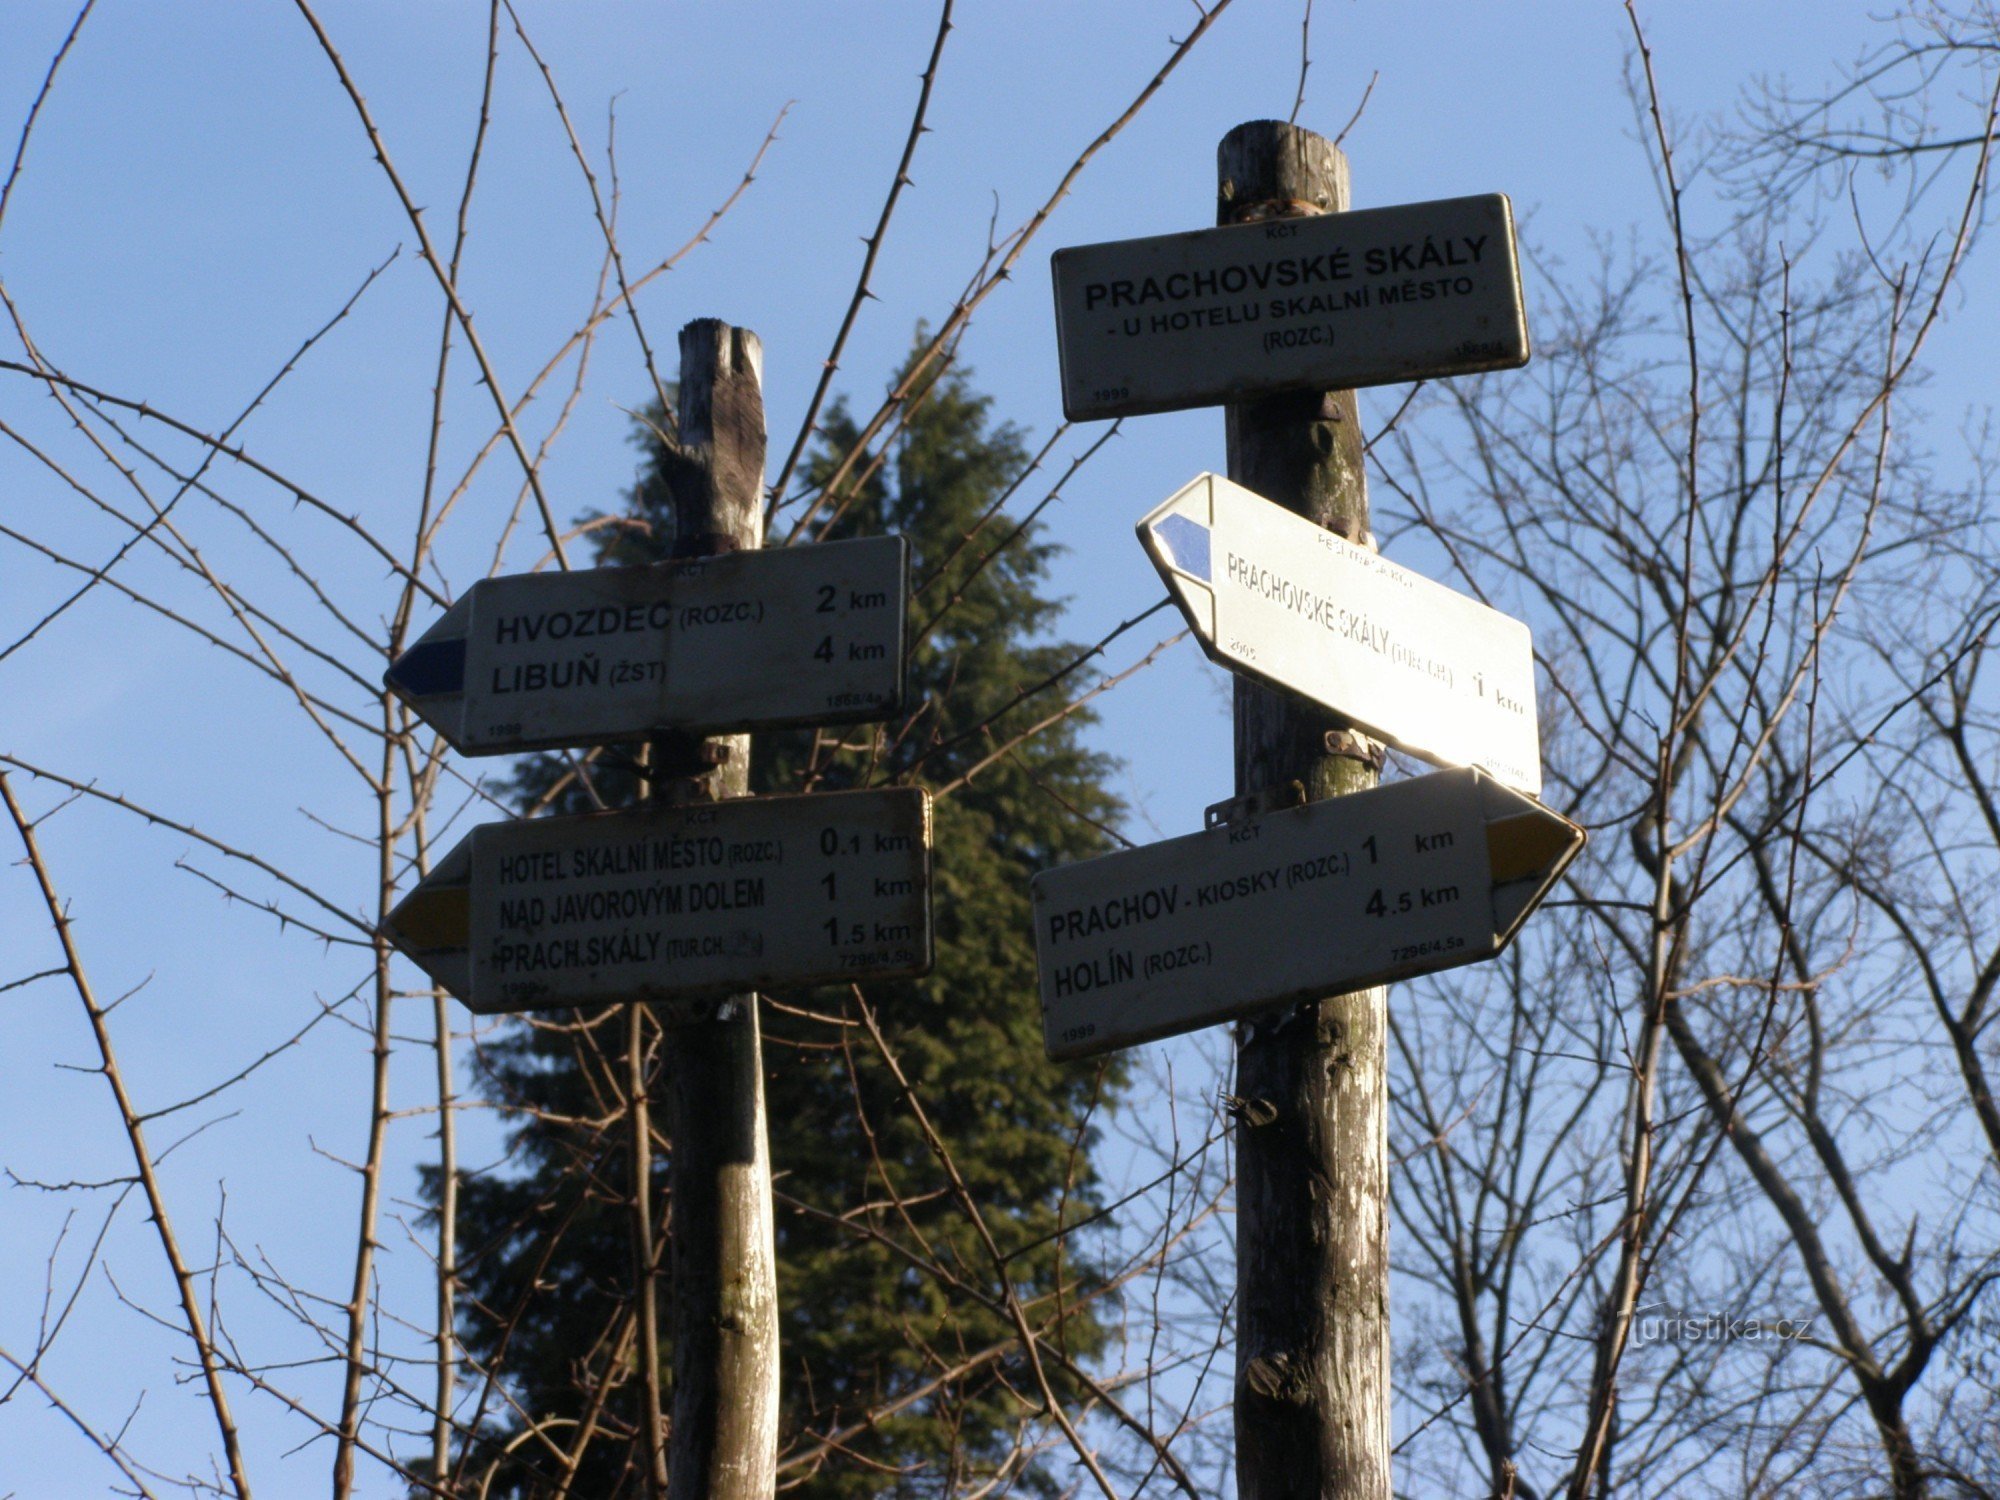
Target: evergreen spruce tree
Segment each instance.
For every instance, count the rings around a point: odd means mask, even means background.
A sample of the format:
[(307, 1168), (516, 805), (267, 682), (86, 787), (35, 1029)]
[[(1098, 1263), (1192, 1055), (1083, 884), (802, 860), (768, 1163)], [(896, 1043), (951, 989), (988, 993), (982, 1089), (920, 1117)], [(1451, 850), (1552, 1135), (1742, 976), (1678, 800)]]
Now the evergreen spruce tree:
[[(1013, 1338), (989, 1260), (866, 1031), (823, 1018), (856, 1016), (847, 989), (778, 996), (764, 1011), (769, 1128), (776, 1193), (785, 1447), (851, 1426), (915, 1390), (936, 1388), (841, 1439), (793, 1492), (812, 1497), (939, 1495), (992, 1470), (1011, 1447), (1034, 1387), (1018, 1346), (939, 1383), (938, 1378)], [(935, 807), (936, 970), (923, 982), (870, 985), (865, 995), (1008, 1260), (1017, 1293), (1039, 1323), (1065, 1312), (1056, 1337), (1081, 1360), (1103, 1347), (1107, 1325), (1078, 1246), (1053, 1234), (1095, 1206), (1087, 1115), (1110, 1108), (1121, 1080), (1118, 1070), (1051, 1064), (1042, 1052), (1026, 879), (1045, 865), (1100, 853), (1119, 804), (1104, 784), (1109, 764), (1080, 745), (1080, 713), (1010, 750)], [(552, 1448), (523, 1430), (536, 1421), (561, 1448), (590, 1420), (604, 1433), (569, 1493), (596, 1497), (638, 1493), (629, 1440), (637, 1391), (628, 1316), (630, 1265), (624, 1137), (616, 1115), (625, 1019), (616, 1008), (510, 1024), (481, 1050), (481, 1086), (490, 1097), (532, 1112), (515, 1117), (508, 1164), (462, 1184), (460, 1241), (468, 1301), (462, 1336), (475, 1361), (501, 1367), (512, 1406), (490, 1404), (468, 1473), (498, 1465), (490, 1495), (547, 1494)], [(1054, 693), (1007, 706), (1074, 658), (1076, 647), (1043, 640), (1060, 607), (1042, 592), (1051, 547), (990, 510), (1026, 462), (1021, 438), (956, 371), (931, 382), (883, 463), (852, 490), (828, 536), (902, 533), (913, 552), (912, 634), (934, 621), (910, 657), (912, 722), (835, 731), (848, 747), (813, 764), (809, 732), (756, 737), (751, 784), (759, 793), (905, 782), (944, 787), (1051, 709)], [(642, 425), (643, 460), (627, 526), (599, 547), (603, 563), (639, 562), (667, 555), (670, 521), (657, 441)], [(825, 420), (811, 474), (822, 484), (859, 434), (844, 404)], [(562, 764), (545, 756), (523, 763), (513, 788), (523, 806), (546, 796)], [(607, 803), (631, 799), (637, 782), (614, 758), (594, 779)], [(971, 1295), (918, 1268), (897, 1246), (944, 1265)], [(572, 784), (552, 799), (565, 812), (590, 805)], [(1025, 1485), (1052, 1491), (1031, 1469)]]

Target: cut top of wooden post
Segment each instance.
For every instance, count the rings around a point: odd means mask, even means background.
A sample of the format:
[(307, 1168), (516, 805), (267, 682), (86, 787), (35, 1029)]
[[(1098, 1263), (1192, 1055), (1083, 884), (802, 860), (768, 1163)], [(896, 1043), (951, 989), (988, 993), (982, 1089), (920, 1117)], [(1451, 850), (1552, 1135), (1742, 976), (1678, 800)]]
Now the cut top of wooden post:
[(1218, 226), (1279, 217), (1346, 211), (1350, 205), (1349, 161), (1335, 143), (1316, 133), (1280, 120), (1249, 121), (1232, 129), (1218, 145)]
[(756, 333), (713, 319), (695, 319), (680, 332), (681, 378), (678, 444), (664, 472), (673, 495), (677, 547), (684, 552), (714, 550), (714, 537), (727, 538), (726, 546), (741, 550), (762, 546), (762, 511), (766, 434), (761, 386), (763, 353)]

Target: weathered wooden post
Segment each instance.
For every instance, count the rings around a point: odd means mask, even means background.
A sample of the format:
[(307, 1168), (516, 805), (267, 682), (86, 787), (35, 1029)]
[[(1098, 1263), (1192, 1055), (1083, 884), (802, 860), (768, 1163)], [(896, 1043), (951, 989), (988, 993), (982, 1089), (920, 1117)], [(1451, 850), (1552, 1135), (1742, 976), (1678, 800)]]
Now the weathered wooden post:
[[(779, 1378), (774, 1236), (757, 996), (741, 993), (667, 1028), (674, 1382), (668, 1493), (672, 1500), (768, 1500), (775, 1489)], [(761, 347), (754, 333), (705, 318), (681, 330), (678, 450), (668, 468), (679, 557), (760, 548), (766, 435), (761, 390)], [(651, 746), (656, 775), (699, 787), (714, 799), (748, 794), (749, 735), (722, 737), (657, 739)]]
[[(1080, 421), (1220, 404), (1226, 408), (1228, 478), (1201, 473), (1140, 520), (1138, 536), (1207, 655), (1234, 673), (1235, 796), (1208, 810), (1205, 831), (1043, 872), (1031, 882), (1045, 1041), (1051, 1057), (1076, 1058), (1237, 1018), (1238, 1257), (1236, 1419), (1239, 1494), (1247, 1500), (1386, 1500), (1391, 1492), (1385, 983), (1497, 956), (1583, 844), (1584, 830), (1542, 806), (1532, 647), (1527, 626), (1373, 553), (1355, 387), (1516, 368), (1530, 358), (1510, 203), (1494, 193), (1348, 213), (1347, 162), (1332, 143), (1286, 123), (1248, 122), (1219, 145), (1218, 228), (1066, 248), (1053, 257), (1065, 416)], [(1447, 770), (1378, 788), (1383, 745), (1361, 731)]]
[[(898, 536), (761, 550), (764, 431), (759, 344), (752, 333), (705, 319), (682, 330), (678, 433), (662, 446), (676, 560), (650, 566), (497, 577), (476, 583), (389, 666), (384, 682), (464, 755), (642, 740), (650, 795), (630, 811), (495, 822), (472, 829), (391, 911), (382, 928), (396, 948), (480, 1015), (614, 1003), (633, 1007), (627, 1041), (634, 1297), (642, 1409), (634, 1439), (644, 1492), (680, 1500), (767, 1500), (775, 1486), (778, 1349), (774, 1239), (756, 990), (922, 976), (932, 968), (929, 793), (910, 787), (782, 797), (748, 797), (749, 734), (714, 731), (892, 719), (904, 704), (909, 546)], [(651, 1127), (644, 1024), (650, 1016), (664, 1029), (670, 1135), (673, 1429), (667, 1433), (659, 1341), (659, 1239), (650, 1192)]]
[[(1237, 1071), (1238, 1338), (1235, 1407), (1239, 1496), (1247, 1500), (1387, 1500), (1390, 1492), (1386, 991), (1381, 987), (1296, 1005), (1239, 1024)], [(1226, 407), (1228, 476), (1268, 499), (1358, 543), (1370, 533), (1362, 438), (1352, 390), (1261, 395)], [(1374, 787), (1379, 763), (1318, 704), (1238, 675), (1233, 686), (1237, 796), (1277, 793), (1296, 780), (1309, 802)], [(1347, 161), (1331, 141), (1280, 121), (1239, 125), (1219, 145), (1219, 224), (1344, 211), (1350, 202)]]

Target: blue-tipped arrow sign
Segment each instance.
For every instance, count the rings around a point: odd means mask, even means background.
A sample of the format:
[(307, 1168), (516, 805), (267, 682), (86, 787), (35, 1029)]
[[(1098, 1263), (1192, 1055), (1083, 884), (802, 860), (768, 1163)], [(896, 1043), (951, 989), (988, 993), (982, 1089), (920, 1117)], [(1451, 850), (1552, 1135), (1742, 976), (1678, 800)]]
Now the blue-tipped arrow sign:
[(1210, 581), (1210, 529), (1182, 514), (1174, 513), (1166, 516), (1153, 527), (1153, 533), (1160, 541), (1175, 570), (1192, 578), (1206, 582)]
[(901, 537), (876, 537), (650, 565), (494, 578), (478, 582), (387, 669), (384, 683), (460, 751), (475, 755), (642, 738), (668, 728), (703, 731), (864, 722), (891, 718), (903, 704), (908, 547)]
[(408, 701), (462, 693), (467, 653), (465, 639), (460, 639), (422, 640), (400, 656), (385, 673), (384, 681), (398, 696)]
[(1538, 795), (1541, 783), (1532, 646), (1526, 625), (1313, 524), (1224, 477), (1204, 473), (1139, 522), (1138, 535), (1211, 660), (1319, 702), (1365, 732), (1438, 765), (1476, 767), (1520, 791)]

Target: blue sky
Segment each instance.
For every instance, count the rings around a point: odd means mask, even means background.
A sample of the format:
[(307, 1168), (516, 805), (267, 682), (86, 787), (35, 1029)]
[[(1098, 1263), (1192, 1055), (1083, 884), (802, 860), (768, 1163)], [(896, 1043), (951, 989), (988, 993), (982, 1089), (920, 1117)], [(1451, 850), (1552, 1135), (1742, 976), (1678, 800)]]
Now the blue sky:
[[(0, 231), (0, 275), (44, 357), (77, 379), (218, 431), (379, 266), (387, 267), (240, 433), (256, 457), (400, 543), (421, 481), (439, 314), (436, 288), (332, 68), (291, 4), (101, 0), (45, 105)], [(519, 9), (607, 191), (607, 123), (615, 107), (619, 239), (632, 266), (649, 266), (701, 227), (787, 110), (755, 182), (726, 218), (639, 305), (656, 350), (690, 317), (721, 316), (762, 336), (774, 461), (789, 444), (841, 317), (908, 125), (937, 12), (918, 5), (525, 3)], [(1633, 35), (1620, 6), (1318, 0), (1301, 125), (1348, 134), (1356, 208), (1498, 190), (1511, 194), (1538, 284), (1588, 265), (1596, 241), (1658, 236), (1660, 208), (1622, 82)], [(108, 789), (300, 870), (353, 910), (366, 902), (371, 855), (340, 833), (368, 810), (356, 779), (271, 685), (103, 587), (0, 665), (0, 750)], [(987, 247), (1040, 206), (1082, 147), (1125, 108), (1197, 17), (1185, 0), (963, 5), (944, 54), (926, 136), (835, 387), (869, 407), (920, 319), (941, 320)], [(145, 986), (114, 1018), (129, 1081), (145, 1107), (205, 1089), (297, 1031), (362, 977), (354, 951), (325, 952), (180, 868), (235, 878), (188, 838), (85, 803), (48, 822), (42, 840), (104, 997)], [(1299, 80), (1300, 5), (1237, 0), (1131, 127), (1098, 154), (965, 342), (977, 385), (1037, 443), (1061, 422), (1046, 256), (1059, 246), (1200, 227), (1212, 219), (1215, 142), (1239, 120), (1290, 114)], [(220, 1213), (238, 1252), (330, 1294), (344, 1286), (357, 1189), (337, 1160), (358, 1153), (366, 1121), (366, 1043), (343, 1012), (223, 1100), (158, 1123), (155, 1149), (202, 1125), (166, 1172), (185, 1238), (208, 1260)], [(592, 297), (602, 246), (582, 180), (533, 62), (507, 36), (475, 209), (464, 294), (510, 395), (575, 329)], [(448, 238), (478, 101), (484, 6), (326, 1), (320, 11), (435, 235)], [(1224, 467), (1219, 411), (1134, 418), (1046, 514), (1069, 638), (1091, 641), (1163, 594), (1130, 528), (1199, 470)], [(99, 1077), (73, 994), (48, 982), (0, 995), (0, 1165), (29, 1180), (86, 1181), (125, 1171), (122, 1140)], [(1816, 85), (1868, 43), (1870, 5), (1642, 4), (1664, 97), (1687, 123), (1726, 109), (1760, 76)], [(1227, 696), (1221, 676), (1187, 643), (1105, 700), (1098, 744), (1123, 759), (1135, 839), (1184, 833), (1229, 789)], [(45, 1372), (99, 1426), (117, 1426), (140, 1398), (132, 1447), (168, 1473), (205, 1466), (209, 1435), (196, 1391), (167, 1377), (174, 1342), (120, 1303), (99, 1267)], [(544, 476), (559, 517), (616, 505), (633, 472), (628, 415), (649, 393), (629, 324), (607, 329)], [(107, 1198), (0, 1186), (0, 1346), (32, 1347), (45, 1264), (57, 1243), (59, 1302)], [(274, 488), (221, 461), (212, 477), (292, 545), (365, 636), (394, 601), (378, 559)], [(95, 1493), (113, 1471), (36, 1398), (0, 1407), (0, 1495)], [(109, 557), (125, 535), (17, 444), (0, 445), (0, 518), (77, 558)], [(19, 0), (0, 13), (0, 148), (10, 152), (75, 7)], [(271, 1402), (237, 1393), (265, 1495), (321, 1492), (327, 1447)], [(215, 507), (188, 502), (187, 528), (218, 570), (321, 625), (283, 569)], [(468, 489), (442, 559), (454, 588), (485, 571), (518, 478), (496, 457)], [(0, 371), (0, 418), (111, 497), (123, 481), (79, 444), (39, 387)], [(0, 540), (0, 647), (75, 586), (47, 561)], [(25, 871), (0, 871), (0, 980), (56, 962)], [(102, 1259), (127, 1297), (163, 1308), (169, 1291), (136, 1206), (126, 1205)], [(461, 352), (448, 411), (445, 470), (455, 476), (486, 432), (490, 409)], [(1954, 381), (1990, 343), (1990, 318), (1962, 314), (1939, 340), (1937, 418), (1955, 423)], [(247, 1347), (310, 1356), (282, 1308), (239, 1291), (227, 1318)], [(227, 629), (210, 596), (154, 557), (134, 554), (117, 576)], [(425, 1318), (423, 1259), (391, 1222), (382, 1270), (389, 1305)], [(399, 1125), (391, 1195), (408, 1200), (428, 1124)], [(413, 1047), (394, 1076), (399, 1103), (422, 1103), (428, 1056)], [(566, 368), (528, 423), (544, 433), (568, 383)], [(1052, 456), (1050, 480), (1098, 433), (1083, 428)], [(1364, 392), (1363, 421), (1382, 419), (1403, 392)], [(1131, 662), (1165, 630), (1120, 641), (1110, 665)], [(164, 453), (195, 462), (187, 442), (139, 424)], [(505, 565), (529, 567), (539, 551), (523, 532)], [(16, 778), (36, 812), (57, 794)], [(393, 1492), (378, 1471), (359, 1493)]]

